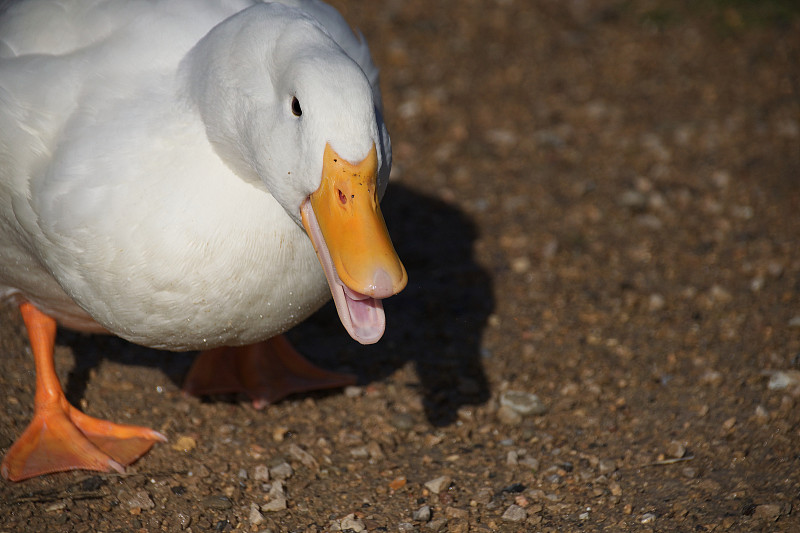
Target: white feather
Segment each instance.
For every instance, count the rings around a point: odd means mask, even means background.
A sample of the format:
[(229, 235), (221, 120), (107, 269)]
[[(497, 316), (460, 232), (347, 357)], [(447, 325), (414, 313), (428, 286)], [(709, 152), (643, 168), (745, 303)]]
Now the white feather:
[[(374, 142), (379, 148), (379, 187), (385, 189), (392, 153), (382, 118), (377, 73), (366, 46), (333, 8), (315, 0), (287, 0), (277, 3), (225, 0), (70, 0), (31, 0), (10, 7), (0, 21), (0, 295), (24, 297), (68, 326), (89, 329), (99, 326), (137, 343), (174, 350), (254, 342), (282, 332), (311, 314), (330, 296), (309, 238), (299, 225), (299, 203), (319, 186), (323, 151), (327, 142), (346, 159), (363, 157)], [(291, 96), (300, 98), (303, 114), (299, 119), (290, 113)]]

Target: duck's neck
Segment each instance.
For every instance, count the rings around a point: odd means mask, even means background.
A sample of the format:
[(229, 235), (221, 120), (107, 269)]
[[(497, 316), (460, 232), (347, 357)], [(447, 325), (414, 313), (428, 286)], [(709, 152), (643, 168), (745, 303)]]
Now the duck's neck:
[(241, 16), (234, 16), (213, 29), (190, 50), (179, 67), (179, 80), (186, 103), (195, 110), (205, 129), (208, 139), (218, 155), (233, 172), (241, 178), (263, 188), (264, 186), (257, 172), (252, 146), (258, 141), (252, 138), (252, 132), (246, 123), (254, 118), (251, 103), (244, 97), (248, 73), (243, 74), (236, 67), (242, 47), (240, 42)]

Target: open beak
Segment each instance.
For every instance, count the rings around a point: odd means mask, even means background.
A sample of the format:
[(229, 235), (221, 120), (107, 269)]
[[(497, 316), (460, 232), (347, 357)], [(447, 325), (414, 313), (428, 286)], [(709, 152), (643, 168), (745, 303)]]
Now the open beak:
[(326, 276), (340, 319), (350, 335), (364, 345), (379, 341), (385, 329), (385, 319), (381, 299), (400, 292), (407, 284), (407, 274), (391, 242), (379, 205), (377, 193), (377, 156), (374, 144), (366, 158), (355, 164), (345, 161), (326, 143), (323, 159), (322, 181), (319, 189), (303, 202), (301, 209), (302, 222), (313, 244)]

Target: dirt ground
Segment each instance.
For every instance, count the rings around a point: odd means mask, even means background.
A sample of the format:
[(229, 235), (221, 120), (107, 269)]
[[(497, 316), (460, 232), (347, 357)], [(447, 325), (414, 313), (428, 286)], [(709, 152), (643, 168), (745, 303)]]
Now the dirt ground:
[[(347, 337), (330, 305), (289, 334), (297, 347), (322, 366), (357, 373), (360, 384), (347, 390), (293, 397), (257, 412), (243, 398), (184, 399), (179, 386), (194, 354), (173, 354), (144, 349), (116, 339), (60, 332), (55, 360), (69, 399), (92, 415), (153, 427), (167, 434), (171, 442), (157, 446), (123, 476), (77, 472), (0, 485), (0, 532), (250, 531), (254, 532), (391, 531), (800, 531), (800, 17), (790, 1), (390, 0), (333, 2), (367, 36), (379, 66), (395, 156), (392, 183), (384, 203), (389, 229), (410, 276), (407, 290), (386, 302), (388, 332), (378, 345), (363, 348)], [(0, 305), (0, 453), (6, 450), (31, 418), (34, 386), (33, 362), (16, 308)]]

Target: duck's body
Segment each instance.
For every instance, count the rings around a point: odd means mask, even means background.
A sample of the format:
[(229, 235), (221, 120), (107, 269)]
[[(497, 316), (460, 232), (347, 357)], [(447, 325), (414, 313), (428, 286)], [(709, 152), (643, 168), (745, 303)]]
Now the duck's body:
[[(117, 109), (102, 116), (116, 119), (102, 124), (87, 116), (84, 124), (70, 124), (67, 145), (52, 146), (52, 139), (28, 139), (42, 144), (42, 151), (58, 168), (31, 175), (27, 171), (41, 165), (40, 158), (29, 153), (30, 160), (15, 168), (17, 175), (5, 175), (9, 168), (0, 163), (0, 210), (4, 219), (0, 232), (0, 292), (20, 295), (63, 324), (88, 331), (99, 326), (129, 340), (148, 346), (181, 350), (254, 342), (284, 331), (313, 312), (330, 294), (313, 248), (306, 235), (264, 188), (238, 178), (219, 160), (207, 140), (202, 123), (154, 97), (139, 109), (125, 99), (112, 103)], [(133, 125), (153, 126), (146, 131), (119, 127), (131, 114), (150, 119)], [(4, 120), (0, 126), (1, 135), (16, 141), (27, 134), (21, 126), (6, 129)], [(16, 151), (0, 154), (3, 163), (15, 155)], [(136, 152), (127, 150), (128, 145), (146, 148)], [(38, 103), (31, 103), (31, 109), (43, 109)], [(63, 132), (65, 124), (51, 124)]]
[[(196, 73), (182, 59), (214, 26), (253, 2), (176, 1), (159, 3), (111, 0), (89, 9), (79, 0), (57, 17), (58, 5), (42, 1), (0, 28), (3, 56), (0, 65), (0, 295), (19, 294), (65, 325), (90, 331), (98, 326), (138, 344), (180, 350), (256, 342), (281, 332), (307, 317), (329, 298), (329, 291), (310, 240), (260, 181), (235, 174), (213, 148), (191, 92)], [(288, 24), (309, 25), (313, 21), (296, 18), (296, 9), (261, 4), (256, 10), (269, 11), (267, 31), (278, 31)], [(53, 31), (15, 32), (11, 29), (42, 24), (43, 20), (57, 24)], [(361, 65), (376, 82), (375, 68), (359, 47), (352, 52), (366, 62)], [(340, 46), (362, 46), (352, 33), (347, 41), (339, 30)], [(388, 135), (383, 152), (389, 154)]]
[(86, 331), (107, 331), (146, 346), (180, 350), (249, 344), (269, 338), (302, 321), (330, 297), (329, 285), (347, 330), (360, 342), (375, 342), (383, 329), (379, 300), (401, 289), (406, 275), (382, 245), (371, 273), (359, 273), (352, 258), (375, 240), (369, 231), (363, 242), (348, 243), (352, 230), (337, 238), (327, 219), (341, 206), (358, 208), (359, 192), (340, 184), (331, 186), (338, 194), (326, 208), (319, 197), (327, 176), (351, 173), (354, 178), (364, 173), (362, 197), (377, 208), (377, 193), (385, 188), (392, 157), (383, 121), (376, 72), (366, 46), (331, 7), (313, 0), (262, 4), (248, 1), (176, 0), (159, 2), (124, 0), (54, 2), (34, 0), (10, 8), (0, 22), (0, 297), (14, 297), (65, 326)]
[[(0, 291), (19, 294), (62, 323), (81, 330), (99, 326), (131, 341), (158, 348), (185, 349), (254, 342), (284, 331), (313, 312), (329, 296), (327, 286), (311, 243), (300, 228), (264, 187), (236, 176), (213, 151), (200, 118), (172, 99), (178, 80), (163, 76), (164, 93), (151, 94), (147, 100), (115, 95), (107, 101), (91, 97), (82, 103), (100, 106), (100, 111), (75, 109), (66, 124), (48, 110), (46, 94), (17, 103), (51, 118), (48, 131), (25, 132), (27, 126), (0, 114), (0, 212), (3, 219), (0, 234)], [(20, 151), (21, 142), (40, 145), (42, 151)], [(28, 159), (8, 166), (20, 152)], [(5, 70), (0, 65), (0, 80), (5, 80)], [(131, 80), (121, 80), (127, 89)], [(47, 92), (61, 91), (56, 85)]]

